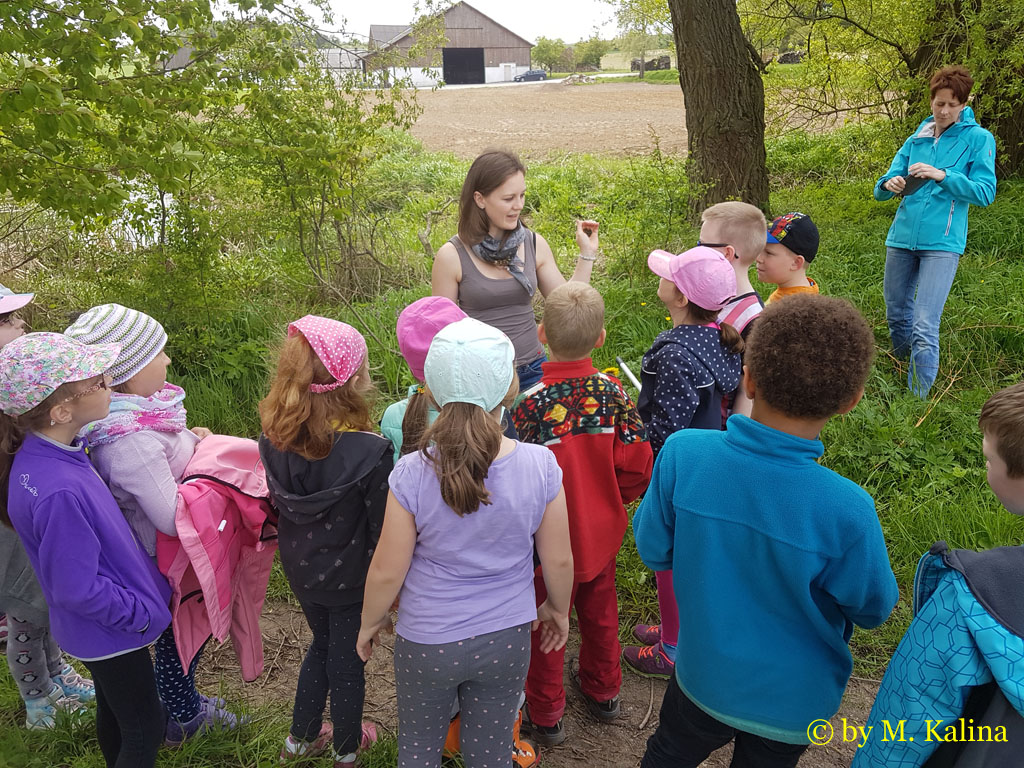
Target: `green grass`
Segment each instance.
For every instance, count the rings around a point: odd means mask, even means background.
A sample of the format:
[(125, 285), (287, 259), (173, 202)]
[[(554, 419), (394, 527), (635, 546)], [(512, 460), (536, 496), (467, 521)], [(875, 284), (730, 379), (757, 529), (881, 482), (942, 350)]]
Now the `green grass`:
[[(864, 486), (874, 496), (902, 597), (894, 616), (878, 630), (854, 634), (855, 674), (878, 678), (909, 620), (909, 588), (918, 556), (939, 538), (957, 547), (980, 548), (1024, 542), (1024, 523), (1004, 512), (987, 488), (976, 423), (978, 410), (990, 393), (1024, 377), (1024, 326), (1018, 311), (1024, 304), (1024, 181), (1004, 181), (991, 208), (972, 211), (970, 240), (943, 317), (941, 369), (932, 400), (924, 403), (905, 393), (904, 369), (885, 353), (889, 345), (881, 293), (885, 236), (896, 205), (871, 200), (872, 174), (884, 167), (901, 139), (897, 129), (883, 124), (854, 126), (823, 136), (792, 135), (769, 142), (773, 211), (801, 210), (812, 215), (821, 230), (822, 247), (809, 271), (826, 294), (844, 296), (860, 308), (874, 329), (879, 353), (862, 403), (849, 415), (834, 419), (824, 428), (825, 464)], [(235, 257), (212, 260), (201, 282), (188, 271), (168, 276), (164, 258), (121, 252), (108, 254), (96, 263), (61, 267), (39, 290), (33, 324), (39, 328), (62, 328), (63, 309), (118, 299), (151, 310), (169, 327), (174, 379), (186, 387), (191, 421), (224, 432), (254, 436), (259, 428), (256, 406), (264, 393), (270, 364), (268, 349), (283, 334), (286, 322), (311, 311), (351, 322), (367, 336), (372, 371), (380, 392), (377, 411), (401, 395), (412, 378), (397, 353), (393, 323), (402, 306), (429, 291), (429, 266), (415, 237), (424, 213), (457, 195), (467, 164), (446, 154), (424, 152), (415, 142), (398, 135), (394, 151), (373, 170), (382, 187), (402, 189), (382, 210), (393, 231), (394, 250), (379, 255), (395, 265), (395, 283), (371, 300), (353, 300), (352, 306), (308, 287), (303, 262), (285, 236), (265, 238)], [(654, 247), (682, 250), (696, 243), (696, 230), (685, 220), (689, 192), (683, 159), (656, 153), (639, 159), (571, 155), (529, 167), (526, 220), (549, 240), (563, 273), (570, 273), (574, 259), (572, 220), (585, 216), (601, 220), (603, 257), (594, 281), (605, 297), (608, 341), (594, 356), (598, 367), (612, 366), (618, 354), (635, 368), (656, 334), (668, 327), (645, 256)], [(0, 672), (0, 766), (97, 768), (102, 765), (90, 727), (31, 735), (20, 728), (21, 708), (5, 669)], [(162, 751), (158, 764), (163, 768), (207, 765), (272, 766), (288, 725), (290, 701), (276, 701), (252, 713), (256, 723), (235, 735), (217, 735), (178, 752)], [(657, 616), (653, 576), (641, 563), (629, 534), (618, 558), (621, 625), (625, 639), (632, 625)], [(273, 230), (275, 213), (249, 203), (233, 212), (226, 197), (221, 228)], [(434, 249), (456, 228), (453, 209), (435, 222), (431, 244)], [(370, 754), (369, 768), (394, 764), (394, 743), (387, 740)], [(287, 584), (278, 566), (271, 575), (270, 599), (290, 599)]]

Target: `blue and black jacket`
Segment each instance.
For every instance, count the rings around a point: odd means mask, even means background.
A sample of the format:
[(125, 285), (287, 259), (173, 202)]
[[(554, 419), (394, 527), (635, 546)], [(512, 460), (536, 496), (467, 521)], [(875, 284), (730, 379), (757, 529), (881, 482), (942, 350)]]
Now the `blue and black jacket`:
[[(920, 559), (914, 586), (914, 618), (890, 662), (867, 723), (870, 729), (866, 744), (858, 750), (851, 768), (904, 768), (952, 766), (959, 768), (1011, 768), (1024, 763), (1024, 547), (1003, 547), (981, 552), (948, 549), (941, 541)], [(996, 727), (1006, 728), (1006, 742), (985, 741), (987, 734), (997, 735)], [(971, 740), (949, 741), (950, 734)]]

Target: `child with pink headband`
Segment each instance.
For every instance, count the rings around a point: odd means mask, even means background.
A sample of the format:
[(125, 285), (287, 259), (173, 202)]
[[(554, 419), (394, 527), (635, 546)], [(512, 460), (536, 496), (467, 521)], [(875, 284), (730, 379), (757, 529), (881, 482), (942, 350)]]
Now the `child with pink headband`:
[[(365, 689), (364, 664), (356, 653), (365, 579), (381, 530), (393, 463), (391, 443), (373, 432), (370, 413), (373, 388), (369, 373), (365, 340), (353, 327), (332, 319), (309, 315), (289, 324), (269, 393), (260, 404), (262, 428), (259, 444), (272, 500), (279, 513), (279, 549), (283, 570), (314, 634), (300, 669), (290, 731), (280, 754), (281, 763), (306, 761), (326, 751), (333, 741), (335, 768), (354, 766), (358, 751), (376, 741), (375, 725), (361, 722)], [(322, 720), (329, 692), (333, 727)]]

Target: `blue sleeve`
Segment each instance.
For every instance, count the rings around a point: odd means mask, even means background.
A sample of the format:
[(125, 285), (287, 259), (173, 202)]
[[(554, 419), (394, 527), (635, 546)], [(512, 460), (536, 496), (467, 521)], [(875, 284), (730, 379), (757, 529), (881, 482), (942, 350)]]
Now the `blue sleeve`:
[(841, 555), (830, 563), (824, 572), (822, 586), (836, 601), (845, 616), (855, 625), (868, 629), (879, 626), (889, 617), (899, 597), (898, 586), (891, 567), (882, 531), (876, 515), (873, 502), (868, 501), (861, 513), (866, 517), (866, 530)]
[(868, 736), (865, 745), (857, 750), (851, 768), (916, 768), (924, 763), (939, 745), (945, 726), (960, 717), (971, 688), (990, 681), (991, 677), (965, 621), (961, 600), (969, 595), (959, 573), (950, 571), (911, 623), (889, 664), (867, 722)]
[(674, 441), (660, 452), (655, 460), (651, 480), (643, 499), (635, 512), (632, 523), (634, 536), (638, 552), (645, 565), (655, 571), (671, 570), (672, 566), (674, 542), (675, 510), (672, 503), (674, 484)]
[(893, 159), (887, 172), (881, 177), (877, 181), (873, 192), (875, 200), (884, 201), (892, 199), (895, 195), (891, 191), (884, 189), (882, 185), (890, 179), (896, 176), (904, 176), (908, 174), (910, 147), (913, 135), (904, 142), (904, 143)]
[(966, 174), (953, 170), (946, 170), (946, 177), (938, 184), (957, 200), (961, 200), (973, 205), (985, 207), (992, 203), (996, 194), (995, 155), (996, 150), (994, 137), (987, 131), (974, 131), (983, 135), (982, 140), (973, 142), (971, 160)]
[[(81, 499), (69, 493), (58, 493), (42, 499), (33, 512), (33, 523), (39, 543), (38, 554), (39, 580), (47, 589), (47, 598), (51, 605), (84, 617), (98, 624), (128, 631), (142, 632), (149, 627), (150, 617), (144, 605), (128, 590), (99, 572), (100, 544), (90, 518), (90, 510), (84, 507)], [(127, 527), (127, 521), (120, 521)]]
[(675, 345), (667, 345), (658, 351), (658, 364), (653, 393), (650, 404), (650, 420), (645, 424), (653, 452), (658, 453), (671, 434), (689, 426), (699, 405), (699, 395), (693, 384), (694, 374), (689, 354)]
[(396, 464), (401, 456), (401, 450), (403, 441), (402, 426), (405, 411), (408, 405), (408, 398), (392, 404), (386, 409), (382, 417), (380, 425), (382, 435), (391, 441), (394, 448), (393, 461)]

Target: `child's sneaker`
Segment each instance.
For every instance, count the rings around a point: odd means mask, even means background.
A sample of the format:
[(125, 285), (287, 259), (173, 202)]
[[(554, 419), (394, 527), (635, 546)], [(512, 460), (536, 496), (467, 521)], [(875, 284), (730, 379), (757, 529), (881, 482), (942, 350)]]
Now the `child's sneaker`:
[(512, 762), (514, 768), (532, 768), (540, 764), (539, 752), (537, 748), (528, 741), (520, 738), (516, 738), (513, 743)]
[(347, 755), (340, 756), (334, 751), (334, 768), (358, 768), (361, 764), (359, 753), (369, 748), (378, 740), (378, 736), (375, 723), (367, 721), (363, 721), (361, 725), (361, 738), (358, 751)]
[(333, 728), (331, 724), (324, 722), (317, 737), (311, 741), (296, 739), (289, 733), (286, 739), (279, 756), (279, 763), (286, 764), (309, 760), (322, 755), (327, 749), (333, 739)]
[(178, 747), (185, 741), (200, 733), (215, 729), (232, 730), (238, 726), (238, 716), (222, 707), (215, 706), (213, 700), (205, 699), (201, 703), (199, 713), (189, 721), (181, 723), (169, 717), (166, 725), (164, 744), (169, 747)]
[(26, 710), (26, 729), (31, 730), (46, 730), (55, 728), (61, 713), (76, 715), (84, 708), (76, 697), (66, 697), (59, 686), (54, 685), (49, 694), (25, 702)]
[(524, 707), (525, 713), (523, 720), (523, 726), (529, 730), (535, 742), (542, 746), (556, 746), (564, 742), (566, 737), (564, 727), (563, 720), (559, 719), (553, 726), (544, 726), (532, 722), (529, 717), (528, 707)]
[(661, 641), (661, 625), (651, 625), (641, 624), (635, 626), (632, 631), (633, 636), (643, 645), (648, 646), (653, 646)]
[(66, 697), (76, 697), (80, 703), (89, 703), (95, 700), (95, 689), (93, 681), (83, 677), (69, 664), (65, 664), (59, 673), (52, 678), (53, 683), (58, 686)]
[(582, 696), (590, 714), (600, 721), (605, 722), (610, 722), (620, 718), (621, 712), (620, 699), (618, 695), (605, 701), (599, 701), (584, 692), (580, 684), (579, 657), (573, 657), (569, 664), (570, 678)]
[(674, 673), (674, 663), (665, 655), (660, 642), (652, 646), (645, 646), (641, 647), (631, 646), (624, 648), (622, 656), (625, 662), (636, 672), (643, 676), (669, 680)]

